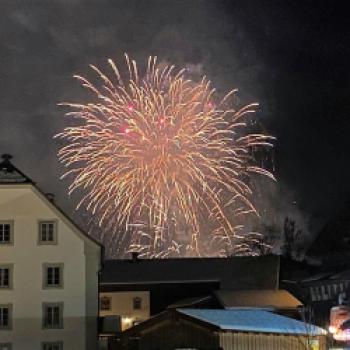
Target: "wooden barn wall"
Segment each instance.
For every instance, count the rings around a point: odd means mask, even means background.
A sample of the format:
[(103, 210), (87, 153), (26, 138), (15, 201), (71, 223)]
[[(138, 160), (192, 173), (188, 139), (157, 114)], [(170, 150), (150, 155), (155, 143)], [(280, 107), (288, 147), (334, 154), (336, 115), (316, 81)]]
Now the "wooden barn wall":
[(140, 334), (141, 337), (139, 345), (139, 350), (172, 350), (175, 348), (197, 348), (203, 350), (215, 350), (219, 348), (219, 339), (218, 335), (208, 329), (186, 321), (186, 320), (179, 319), (178, 321), (168, 320), (163, 322), (145, 331)]
[[(308, 345), (308, 336), (283, 335), (261, 333), (259, 334), (253, 333), (240, 333), (226, 332), (224, 333), (220, 333), (220, 346), (225, 350), (306, 350), (313, 349)], [(311, 338), (319, 340), (319, 350), (326, 350), (326, 341), (325, 337), (313, 337)]]
[[(221, 331), (203, 324), (195, 323), (188, 319), (180, 318), (175, 316), (161, 320), (133, 334), (129, 334), (115, 350), (173, 350), (179, 348), (187, 349), (210, 350), (300, 350), (326, 350), (326, 336), (314, 336), (310, 338), (306, 336), (260, 333)], [(320, 344), (318, 348), (308, 346), (308, 339), (318, 340)]]

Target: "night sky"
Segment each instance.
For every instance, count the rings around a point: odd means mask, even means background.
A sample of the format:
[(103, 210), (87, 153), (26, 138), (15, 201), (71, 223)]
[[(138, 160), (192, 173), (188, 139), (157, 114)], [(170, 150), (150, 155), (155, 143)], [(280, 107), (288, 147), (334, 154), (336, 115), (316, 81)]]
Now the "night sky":
[(267, 215), (278, 216), (280, 221), (286, 214), (295, 217), (298, 225), (305, 231), (313, 233), (350, 198), (350, 167), (348, 163), (349, 139), (350, 84), (349, 65), (349, 43), (350, 33), (346, 8), (341, 8), (338, 1), (203, 1), (195, 0), (173, 1), (66, 0), (57, 1), (0, 0), (0, 45), (0, 152), (14, 154), (14, 163), (32, 178), (44, 191), (56, 193), (58, 203), (71, 213), (74, 201), (69, 202), (66, 192), (67, 182), (58, 180), (63, 171), (56, 157), (57, 150), (61, 145), (51, 137), (64, 127), (64, 108), (56, 106), (61, 101), (83, 101), (88, 97), (72, 77), (76, 74), (92, 77), (87, 64), (92, 63), (100, 67), (107, 67), (107, 57), (121, 62), (125, 51), (139, 62), (144, 62), (149, 55), (156, 55), (163, 61), (190, 68), (194, 75), (206, 74), (220, 93), (235, 87), (239, 88), (239, 97), (245, 103), (259, 101), (261, 106), (257, 116), (266, 131), (276, 136), (275, 165), (278, 183), (265, 199)]

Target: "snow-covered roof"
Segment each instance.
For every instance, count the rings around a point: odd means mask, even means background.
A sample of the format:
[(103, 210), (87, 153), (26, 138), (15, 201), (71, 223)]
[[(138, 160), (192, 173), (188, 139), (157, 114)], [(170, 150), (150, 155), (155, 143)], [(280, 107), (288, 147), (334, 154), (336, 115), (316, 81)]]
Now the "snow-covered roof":
[(223, 330), (241, 331), (263, 333), (299, 334), (324, 335), (328, 333), (322, 328), (307, 323), (283, 316), (275, 314), (271, 312), (260, 310), (236, 310), (206, 309), (177, 309), (178, 312), (216, 326)]

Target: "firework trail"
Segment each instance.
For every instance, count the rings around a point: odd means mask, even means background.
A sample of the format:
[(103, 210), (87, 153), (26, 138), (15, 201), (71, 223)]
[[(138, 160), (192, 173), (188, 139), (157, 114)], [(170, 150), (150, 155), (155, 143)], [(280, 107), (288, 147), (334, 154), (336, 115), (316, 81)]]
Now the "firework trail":
[[(75, 122), (73, 126), (67, 126), (57, 137), (64, 139), (67, 144), (58, 152), (59, 159), (68, 169), (64, 176), (70, 175), (74, 179), (69, 189), (69, 194), (80, 189), (83, 195), (78, 207), (83, 206), (99, 219), (99, 224), (127, 228), (136, 222), (140, 229), (129, 238), (126, 250), (139, 250), (145, 257), (167, 256), (169, 252), (179, 252), (182, 247), (189, 255), (203, 255), (210, 254), (225, 255), (241, 251), (249, 251), (249, 237), (256, 241), (254, 234), (245, 234), (243, 217), (249, 214), (258, 214), (252, 203), (253, 190), (249, 180), (252, 175), (257, 174), (273, 178), (271, 173), (255, 163), (252, 149), (272, 146), (273, 137), (257, 133), (249, 133), (247, 121), (258, 104), (250, 104), (236, 110), (230, 101), (236, 90), (230, 91), (222, 100), (218, 100), (206, 77), (197, 83), (185, 78), (186, 70), (175, 71), (174, 66), (158, 64), (155, 56), (149, 58), (145, 74), (141, 76), (135, 62), (126, 55), (128, 74), (125, 79), (112, 59), (108, 61), (113, 74), (109, 77), (94, 66), (90, 66), (100, 78), (98, 87), (79, 75), (75, 77), (94, 94), (93, 102), (84, 104), (74, 103), (63, 103), (71, 110), (65, 115)], [(183, 239), (179, 241), (179, 231)]]

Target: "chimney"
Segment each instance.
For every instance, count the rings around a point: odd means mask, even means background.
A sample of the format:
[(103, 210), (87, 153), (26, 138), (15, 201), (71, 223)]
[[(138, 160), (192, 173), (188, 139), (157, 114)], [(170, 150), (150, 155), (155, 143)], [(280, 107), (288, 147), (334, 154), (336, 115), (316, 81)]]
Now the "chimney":
[(138, 261), (139, 261), (138, 256), (139, 256), (139, 252), (131, 252), (131, 259), (133, 263), (134, 261), (134, 263)]
[(53, 203), (55, 198), (55, 195), (52, 193), (46, 193), (45, 195), (49, 201)]

